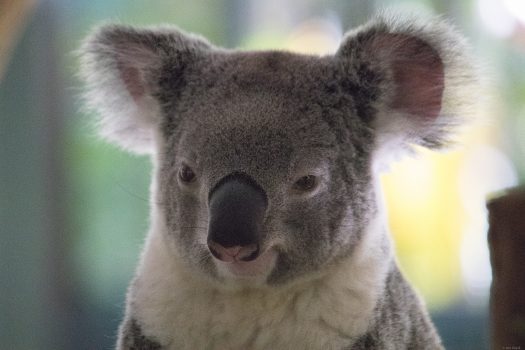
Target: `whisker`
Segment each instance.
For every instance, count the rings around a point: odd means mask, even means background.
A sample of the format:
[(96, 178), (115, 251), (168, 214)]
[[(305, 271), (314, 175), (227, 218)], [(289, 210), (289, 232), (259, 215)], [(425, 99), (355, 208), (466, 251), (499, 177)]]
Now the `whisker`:
[(117, 181), (116, 180), (116, 185), (122, 190), (133, 197), (141, 200), (145, 202), (149, 202), (149, 200), (133, 192), (127, 188), (121, 183)]

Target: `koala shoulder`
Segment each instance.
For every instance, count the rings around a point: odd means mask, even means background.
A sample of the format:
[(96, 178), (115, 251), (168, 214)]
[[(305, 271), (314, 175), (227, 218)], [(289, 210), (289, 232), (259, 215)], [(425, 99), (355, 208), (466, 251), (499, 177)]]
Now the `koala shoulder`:
[(162, 348), (160, 344), (154, 340), (144, 335), (140, 326), (136, 320), (132, 318), (128, 318), (122, 325), (120, 329), (119, 339), (119, 343), (117, 345), (117, 350), (161, 350)]
[(440, 339), (419, 297), (404, 278), (396, 265), (392, 265), (391, 270), (387, 278), (385, 292), (376, 305), (371, 327), (368, 332), (359, 338), (357, 342), (353, 345), (352, 350), (378, 349), (398, 349), (402, 348), (428, 350), (444, 350)]

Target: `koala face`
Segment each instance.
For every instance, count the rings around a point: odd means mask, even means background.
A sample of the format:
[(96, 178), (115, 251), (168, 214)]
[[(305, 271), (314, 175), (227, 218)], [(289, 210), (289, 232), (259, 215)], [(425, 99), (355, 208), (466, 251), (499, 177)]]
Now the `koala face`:
[[(164, 207), (169, 233), (181, 255), (195, 267), (218, 278), (237, 278), (264, 277), (269, 284), (282, 283), (317, 271), (350, 253), (354, 244), (359, 238), (368, 214), (374, 205), (371, 194), (370, 159), (373, 141), (371, 130), (355, 113), (350, 96), (333, 92), (337, 68), (329, 59), (319, 64), (318, 59), (285, 53), (265, 52), (214, 57), (201, 63), (207, 68), (206, 79), (199, 79), (177, 103), (165, 111), (165, 124), (162, 128), (162, 161), (159, 184), (160, 201)], [(231, 262), (223, 248), (224, 258), (217, 251), (224, 247), (231, 247), (252, 245), (256, 251), (250, 261)], [(218, 196), (216, 189), (223, 187), (225, 179), (239, 187), (239, 198), (226, 198), (215, 208), (212, 201)], [(224, 225), (222, 237), (214, 237), (213, 215), (219, 215), (219, 225)], [(242, 211), (254, 201), (260, 200), (261, 204), (252, 210)], [(234, 206), (237, 213), (221, 212), (221, 207)], [(243, 219), (243, 215), (253, 225), (243, 225)], [(213, 244), (220, 244), (219, 249), (213, 250)], [(335, 105), (346, 105), (343, 111)], [(316, 89), (312, 89), (312, 81), (316, 81)], [(179, 124), (171, 129), (168, 124)], [(248, 182), (247, 190), (241, 187)]]
[(313, 278), (352, 252), (379, 211), (375, 198), (373, 180), (377, 165), (390, 156), (410, 149), (411, 143), (437, 149), (448, 141), (451, 127), (460, 123), (462, 91), (467, 91), (471, 78), (459, 39), (449, 27), (438, 22), (428, 25), (380, 18), (347, 34), (336, 54), (320, 57), (272, 51), (260, 52), (230, 51), (214, 47), (203, 39), (169, 27), (142, 29), (112, 25), (101, 27), (87, 39), (81, 50), (83, 77), (87, 83), (87, 103), (102, 115), (99, 125), (103, 136), (129, 150), (153, 154), (156, 160), (156, 176), (153, 206), (163, 227), (166, 241), (191, 271), (221, 283), (282, 285), (302, 278)]

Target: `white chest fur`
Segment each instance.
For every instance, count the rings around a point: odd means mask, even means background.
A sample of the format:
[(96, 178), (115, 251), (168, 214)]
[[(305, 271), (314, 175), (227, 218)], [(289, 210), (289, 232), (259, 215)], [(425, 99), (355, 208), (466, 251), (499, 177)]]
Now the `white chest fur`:
[(377, 240), (386, 238), (382, 230), (376, 229), (367, 234), (352, 256), (335, 268), (316, 280), (300, 283), (288, 288), (233, 291), (219, 290), (204, 281), (196, 279), (167, 249), (160, 232), (151, 231), (138, 273), (138, 277), (132, 289), (129, 302), (133, 313), (142, 327), (144, 334), (151, 336), (173, 349), (340, 349), (352, 343), (355, 338), (366, 331), (378, 296), (382, 291), (387, 268), (391, 261), (389, 245), (385, 255), (385, 244), (378, 244)]

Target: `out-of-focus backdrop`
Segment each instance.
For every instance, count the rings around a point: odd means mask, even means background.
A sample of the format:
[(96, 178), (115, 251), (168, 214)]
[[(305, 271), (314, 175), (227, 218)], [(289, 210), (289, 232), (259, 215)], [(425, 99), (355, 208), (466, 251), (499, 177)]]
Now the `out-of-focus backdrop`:
[(488, 298), (491, 276), (486, 240), (487, 226), (485, 202), (488, 195), (525, 181), (525, 2), (521, 0), (384, 0), (366, 1), (330, 0), (158, 0), (154, 1), (94, 0), (0, 0), (0, 349), (110, 349), (114, 343), (117, 326), (122, 315), (126, 288), (135, 267), (148, 223), (148, 186), (151, 167), (148, 158), (131, 156), (96, 140), (90, 124), (94, 117), (81, 110), (79, 100), (78, 63), (73, 52), (92, 26), (102, 21), (115, 21), (139, 25), (172, 23), (187, 31), (200, 33), (217, 45), (250, 49), (278, 48), (320, 54), (334, 52), (345, 30), (361, 24), (381, 7), (391, 7), (399, 11), (441, 14), (455, 24), (468, 38), (487, 78), (479, 94), (475, 113), (482, 121), (463, 133), (464, 146), (447, 153), (434, 154), (422, 151), (419, 159), (400, 162), (383, 180), (398, 257), (403, 270), (425, 299), (447, 349), (488, 349)]

